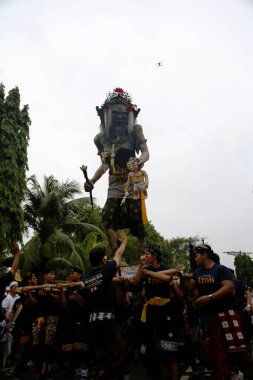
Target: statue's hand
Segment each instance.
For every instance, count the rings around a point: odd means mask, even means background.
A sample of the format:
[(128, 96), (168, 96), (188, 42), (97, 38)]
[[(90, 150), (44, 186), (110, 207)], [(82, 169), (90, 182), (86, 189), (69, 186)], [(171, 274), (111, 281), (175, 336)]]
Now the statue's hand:
[(92, 181), (88, 181), (87, 183), (87, 180), (84, 184), (84, 189), (87, 193), (88, 192), (92, 191), (94, 187), (94, 183)]
[(139, 160), (139, 169), (142, 169), (144, 167), (144, 163), (140, 158)]

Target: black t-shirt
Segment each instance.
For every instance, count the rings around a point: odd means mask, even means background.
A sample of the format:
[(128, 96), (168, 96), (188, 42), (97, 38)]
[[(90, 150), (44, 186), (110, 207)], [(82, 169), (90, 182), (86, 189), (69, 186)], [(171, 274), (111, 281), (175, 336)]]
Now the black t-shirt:
[[(151, 278), (147, 277), (148, 278), (144, 278), (144, 281), (145, 295), (147, 299), (148, 300), (154, 297), (168, 298), (170, 293), (170, 284), (166, 282)], [(145, 266), (145, 269), (155, 272), (165, 271), (163, 270), (171, 269), (171, 266), (163, 264), (161, 264), (159, 268), (155, 268), (152, 266)]]
[(35, 305), (28, 305), (26, 301), (27, 301), (28, 295), (25, 293), (20, 293), (20, 298), (19, 298), (15, 301), (12, 309), (14, 316), (17, 311), (21, 303), (23, 307), (15, 322), (15, 325), (22, 325), (24, 332), (28, 333), (29, 332), (31, 333), (32, 329), (32, 325), (34, 321), (35, 317), (34, 312), (35, 314)]
[(84, 311), (84, 307), (80, 306), (76, 299), (76, 293), (77, 293), (82, 296), (83, 296), (81, 287), (76, 286), (78, 287), (70, 287), (65, 291), (65, 295), (67, 302), (67, 304), (65, 310), (68, 319), (73, 321), (80, 321), (84, 319), (85, 317)]
[(13, 275), (11, 271), (9, 271), (0, 277), (0, 302), (2, 302), (2, 298), (3, 299), (6, 286), (8, 286), (13, 279)]
[[(200, 297), (206, 295), (212, 294), (221, 288), (221, 282), (226, 280), (233, 281), (233, 276), (230, 270), (226, 267), (222, 265), (215, 263), (211, 268), (207, 269), (199, 267), (194, 271), (193, 276), (194, 281), (195, 279), (197, 289)], [(209, 312), (214, 312), (225, 311), (233, 308), (233, 296), (228, 296), (222, 299), (217, 299), (200, 308), (200, 311)]]
[(117, 271), (117, 264), (115, 260), (110, 260), (105, 266), (94, 269), (85, 277), (84, 282), (85, 288), (82, 293), (87, 300), (90, 313), (91, 312), (113, 312), (114, 299), (114, 295), (113, 286), (112, 280)]
[[(60, 309), (59, 303), (54, 302), (50, 297), (49, 293), (44, 291), (43, 289), (39, 289), (35, 292), (34, 297), (38, 302), (35, 307), (36, 311), (36, 317), (58, 316)], [(52, 289), (49, 291), (58, 296), (59, 296), (59, 291), (56, 289)]]

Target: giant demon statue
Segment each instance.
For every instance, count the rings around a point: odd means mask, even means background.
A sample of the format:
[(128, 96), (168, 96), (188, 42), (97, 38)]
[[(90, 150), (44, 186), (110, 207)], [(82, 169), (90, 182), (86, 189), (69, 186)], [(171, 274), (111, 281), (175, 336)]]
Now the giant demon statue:
[(142, 248), (144, 247), (144, 233), (143, 216), (141, 204), (141, 199), (135, 199), (132, 188), (130, 188), (125, 202), (121, 202), (125, 195), (125, 184), (128, 179), (128, 174), (127, 163), (130, 158), (135, 156), (140, 153), (139, 161), (141, 168), (149, 158), (149, 154), (146, 142), (141, 125), (137, 124), (136, 118), (140, 110), (137, 106), (133, 104), (130, 95), (120, 88), (115, 88), (113, 92), (108, 94), (104, 102), (101, 107), (96, 107), (98, 115), (101, 121), (100, 128), (100, 133), (96, 135), (94, 141), (101, 159), (102, 163), (90, 181), (86, 181), (84, 187), (86, 191), (91, 191), (94, 185), (105, 172), (109, 169), (109, 182), (107, 199), (102, 214), (102, 218), (112, 252), (115, 252), (117, 246), (116, 229), (129, 228), (132, 234), (138, 237)]

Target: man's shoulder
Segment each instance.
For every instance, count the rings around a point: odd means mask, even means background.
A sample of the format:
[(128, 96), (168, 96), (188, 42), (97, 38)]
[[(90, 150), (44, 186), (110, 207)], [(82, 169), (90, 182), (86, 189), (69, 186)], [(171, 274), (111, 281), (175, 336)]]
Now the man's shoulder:
[(13, 275), (11, 271), (10, 271), (6, 273), (1, 276), (0, 277), (0, 287), (4, 286), (3, 287), (5, 288), (9, 283), (10, 282), (13, 280)]
[(114, 259), (109, 260), (104, 268), (107, 269), (112, 270), (116, 270), (118, 265), (117, 266), (117, 261), (113, 258)]
[(233, 274), (232, 273), (229, 268), (224, 265), (220, 264), (215, 264), (217, 265), (217, 269), (220, 274), (224, 276), (225, 276), (226, 281), (227, 280), (229, 280), (234, 282)]
[(193, 277), (197, 277), (199, 274), (203, 272), (203, 269), (200, 267), (196, 268), (193, 272)]
[(230, 274), (231, 274), (231, 278), (233, 277), (232, 273), (229, 268), (224, 265), (216, 263), (215, 262), (214, 267), (218, 269), (217, 270), (226, 272)]

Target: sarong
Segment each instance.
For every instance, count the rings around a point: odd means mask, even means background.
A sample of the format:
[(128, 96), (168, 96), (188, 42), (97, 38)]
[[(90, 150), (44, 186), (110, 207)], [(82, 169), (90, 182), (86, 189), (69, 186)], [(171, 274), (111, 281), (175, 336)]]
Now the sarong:
[(239, 317), (234, 311), (235, 310), (229, 310), (218, 314), (219, 319), (224, 333), (225, 341), (227, 346), (227, 350), (230, 352), (239, 351), (246, 351), (246, 347), (243, 334), (242, 333), (241, 325)]
[(142, 218), (141, 199), (137, 199), (127, 198), (124, 204), (121, 205), (122, 198), (108, 198), (102, 211), (102, 219), (105, 229), (113, 228), (111, 229), (115, 230), (129, 228), (132, 234), (140, 239), (144, 239), (145, 235), (143, 222)]
[(114, 319), (110, 319), (98, 320), (89, 323), (89, 346), (91, 350), (91, 354), (93, 359), (99, 368), (105, 370), (118, 368), (124, 365), (126, 357), (125, 352), (126, 342), (124, 338), (123, 331)]

